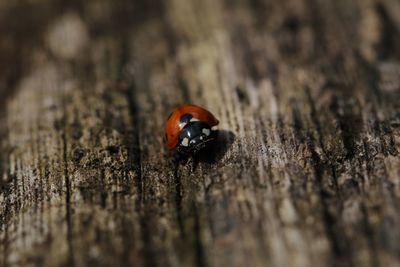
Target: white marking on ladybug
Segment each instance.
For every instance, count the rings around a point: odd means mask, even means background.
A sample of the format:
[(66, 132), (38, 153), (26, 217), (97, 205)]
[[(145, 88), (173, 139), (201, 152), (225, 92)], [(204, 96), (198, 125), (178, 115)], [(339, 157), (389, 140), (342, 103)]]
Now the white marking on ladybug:
[(198, 119), (193, 117), (190, 121), (191, 122), (197, 122), (201, 120)]
[(187, 138), (185, 138), (183, 139), (181, 144), (185, 147), (187, 147), (189, 144), (189, 139)]
[(185, 122), (183, 123), (179, 123), (179, 127), (181, 131), (187, 124), (186, 122)]
[(211, 130), (214, 131), (218, 130), (218, 126), (216, 125), (212, 127)]
[(202, 133), (206, 135), (207, 136), (211, 135), (210, 134), (210, 130), (205, 128), (202, 130)]
[(200, 140), (203, 140), (203, 136), (200, 136)]

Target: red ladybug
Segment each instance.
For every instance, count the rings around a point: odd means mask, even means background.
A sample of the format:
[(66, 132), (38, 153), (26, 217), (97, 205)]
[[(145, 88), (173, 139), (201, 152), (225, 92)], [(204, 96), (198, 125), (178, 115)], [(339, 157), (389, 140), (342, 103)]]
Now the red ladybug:
[(193, 105), (184, 105), (174, 110), (168, 118), (165, 124), (164, 133), (165, 131), (165, 139), (167, 148), (172, 149), (177, 148), (181, 151), (187, 152), (200, 150), (205, 147), (208, 143), (214, 139), (217, 126), (219, 122), (211, 112), (201, 107)]

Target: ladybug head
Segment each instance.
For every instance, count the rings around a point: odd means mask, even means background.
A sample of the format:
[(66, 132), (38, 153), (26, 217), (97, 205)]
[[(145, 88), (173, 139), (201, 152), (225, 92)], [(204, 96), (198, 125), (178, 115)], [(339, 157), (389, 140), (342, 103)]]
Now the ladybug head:
[(204, 148), (211, 141), (215, 139), (215, 133), (207, 123), (199, 121), (200, 120), (195, 120), (191, 114), (184, 114), (181, 118), (180, 123), (181, 131), (179, 137), (178, 142), (179, 149), (183, 152), (198, 151)]

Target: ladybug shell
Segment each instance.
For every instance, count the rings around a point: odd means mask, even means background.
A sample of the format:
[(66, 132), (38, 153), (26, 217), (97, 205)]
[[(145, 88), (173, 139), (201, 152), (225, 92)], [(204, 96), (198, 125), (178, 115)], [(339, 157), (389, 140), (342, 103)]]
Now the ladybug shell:
[(205, 109), (201, 107), (193, 105), (183, 105), (174, 110), (166, 121), (164, 130), (165, 134), (165, 139), (167, 148), (172, 149), (178, 145), (179, 141), (178, 141), (181, 130), (182, 130), (180, 126), (181, 121), (181, 117), (186, 114), (189, 114), (193, 116), (193, 118), (201, 122), (208, 124), (211, 128), (219, 124), (219, 122), (212, 113)]

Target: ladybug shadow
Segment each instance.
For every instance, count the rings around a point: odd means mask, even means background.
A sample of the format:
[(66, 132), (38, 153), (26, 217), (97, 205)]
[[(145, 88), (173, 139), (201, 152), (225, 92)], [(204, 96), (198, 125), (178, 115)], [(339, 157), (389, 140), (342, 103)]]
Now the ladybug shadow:
[(195, 170), (199, 163), (215, 164), (222, 160), (225, 155), (234, 142), (235, 140), (235, 135), (232, 131), (224, 130), (218, 130), (216, 134), (215, 139), (211, 141), (209, 145), (203, 149), (193, 154), (192, 158), (193, 162), (192, 169)]

